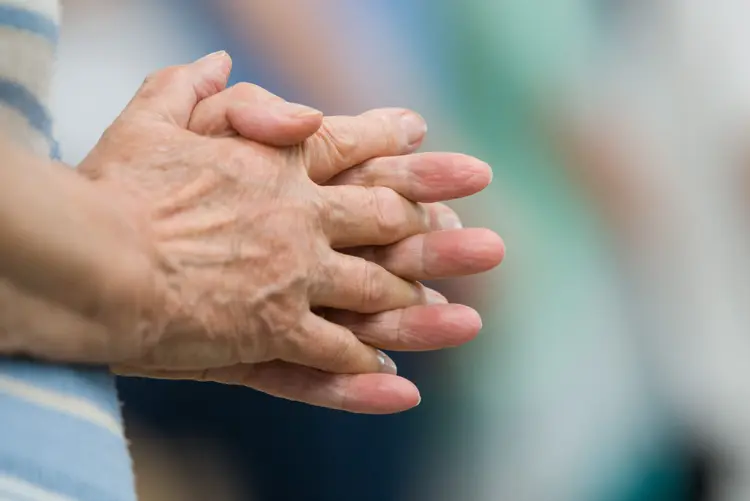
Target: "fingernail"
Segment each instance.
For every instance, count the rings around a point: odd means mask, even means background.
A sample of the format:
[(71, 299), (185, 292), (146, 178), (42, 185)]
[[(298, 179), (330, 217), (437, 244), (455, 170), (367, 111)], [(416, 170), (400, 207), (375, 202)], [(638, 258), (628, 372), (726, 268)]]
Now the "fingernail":
[(321, 115), (322, 112), (311, 107), (295, 103), (284, 102), (276, 105), (274, 107), (275, 112), (289, 117), (300, 118), (306, 118)]
[(459, 229), (463, 228), (462, 222), (456, 213), (451, 210), (444, 210), (439, 213), (438, 218), (439, 223), (441, 228), (445, 230), (454, 229)]
[(440, 304), (447, 304), (448, 302), (447, 298), (438, 292), (434, 290), (429, 288), (425, 288), (424, 292), (427, 303), (431, 305)]
[(412, 112), (405, 112), (401, 119), (402, 126), (406, 136), (407, 146), (412, 147), (420, 144), (425, 135), (427, 130), (427, 126), (424, 120), (418, 115)]
[(395, 362), (387, 355), (383, 351), (377, 350), (378, 355), (378, 359), (380, 363), (380, 369), (382, 373), (397, 375), (397, 368)]
[(196, 62), (207, 60), (223, 58), (227, 56), (227, 52), (224, 50), (220, 50), (199, 58)]

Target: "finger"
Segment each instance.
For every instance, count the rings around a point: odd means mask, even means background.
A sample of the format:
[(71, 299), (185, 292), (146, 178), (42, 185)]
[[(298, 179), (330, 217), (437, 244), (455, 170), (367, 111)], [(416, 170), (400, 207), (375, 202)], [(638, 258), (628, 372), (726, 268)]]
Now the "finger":
[(463, 225), (459, 216), (455, 211), (445, 204), (438, 202), (433, 203), (423, 203), (422, 205), (427, 211), (429, 219), (430, 230), (433, 231), (462, 229)]
[(425, 351), (460, 346), (474, 339), (482, 327), (481, 318), (477, 312), (468, 306), (456, 304), (433, 304), (416, 306), (374, 314), (366, 315), (340, 310), (331, 311), (326, 314), (327, 319), (349, 329), (364, 343), (384, 350), (401, 351)]
[(405, 411), (418, 405), (421, 399), (417, 388), (410, 381), (397, 376), (385, 374), (363, 374), (351, 375), (326, 373), (313, 369), (283, 362), (277, 361), (251, 365), (243, 364), (204, 371), (145, 371), (124, 367), (113, 368), (119, 375), (168, 379), (208, 381), (226, 384), (247, 386), (276, 397), (323, 407), (355, 413), (372, 414), (389, 414)]
[(462, 221), (456, 212), (446, 204), (439, 202), (431, 203), (419, 203), (419, 208), (425, 213), (429, 231), (437, 231), (451, 229), (459, 229), (463, 228)]
[(376, 157), (401, 155), (412, 152), (418, 148), (426, 134), (426, 125), (423, 119), (412, 111), (401, 109), (376, 109), (355, 117), (338, 116), (325, 118), (319, 131), (304, 143), (304, 152), (311, 179), (318, 183), (323, 183), (342, 171)]
[(389, 188), (376, 187), (368, 188), (353, 186), (321, 187), (324, 203), (324, 210), (321, 220), (324, 232), (328, 237), (332, 247), (339, 248), (369, 245), (387, 245), (417, 234), (430, 230), (430, 215), (425, 208), (404, 198)]
[(195, 107), (188, 126), (189, 130), (202, 135), (213, 136), (229, 136), (238, 134), (247, 139), (273, 146), (289, 146), (303, 142), (320, 128), (323, 119), (321, 112), (307, 106), (290, 103), (260, 87), (249, 83), (240, 83), (202, 101)]
[(125, 113), (136, 111), (149, 111), (177, 124), (181, 127), (187, 127), (192, 112), (198, 102), (221, 91), (225, 88), (231, 71), (232, 61), (226, 52), (221, 51), (204, 57), (190, 64), (170, 67), (156, 72), (149, 76), (126, 108)]
[(376, 158), (342, 172), (326, 182), (327, 185), (384, 186), (392, 189), (406, 198), (416, 202), (436, 202), (466, 197), (479, 192), (488, 186), (492, 179), (492, 171), (489, 165), (475, 158), (463, 154), (447, 153), (420, 153), (410, 155)]
[(238, 104), (246, 104), (271, 106), (285, 101), (282, 98), (259, 86), (245, 82), (240, 82), (198, 103), (190, 117), (189, 130), (202, 135), (223, 137), (241, 134), (230, 121), (228, 115), (229, 109)]
[(396, 374), (397, 370), (394, 362), (384, 353), (361, 342), (347, 329), (310, 312), (302, 321), (293, 336), (289, 336), (283, 339), (275, 350), (275, 353), (280, 353), (284, 361), (333, 373), (381, 373)]
[(360, 258), (337, 253), (327, 266), (321, 267), (322, 275), (314, 281), (316, 286), (310, 293), (311, 306), (316, 307), (326, 307), (343, 309), (365, 313), (372, 313), (426, 303), (427, 299), (424, 288), (420, 284), (407, 281), (387, 271), (378, 265)]
[(503, 241), (497, 234), (487, 229), (473, 228), (455, 230), (437, 231), (413, 236), (391, 245), (383, 247), (365, 247), (346, 250), (347, 254), (359, 257), (378, 265), (393, 274), (407, 280), (420, 281), (465, 276), (485, 272), (499, 265), (504, 257), (505, 250)]

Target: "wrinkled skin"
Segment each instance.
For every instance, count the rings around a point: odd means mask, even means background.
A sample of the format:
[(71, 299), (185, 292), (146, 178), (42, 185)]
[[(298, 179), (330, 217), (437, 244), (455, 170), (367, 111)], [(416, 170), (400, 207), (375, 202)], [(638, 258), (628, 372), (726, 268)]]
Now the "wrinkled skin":
[[(393, 412), (413, 406), (419, 401), (418, 391), (402, 378), (377, 374), (347, 375), (326, 374), (282, 362), (252, 365), (244, 364), (210, 371), (151, 371), (149, 376), (209, 380), (248, 385), (275, 395), (320, 405), (360, 412)], [(460, 230), (460, 219), (448, 208), (440, 204), (430, 204), (425, 207), (430, 216), (430, 230), (446, 230), (417, 235), (390, 246), (348, 249), (349, 253), (365, 257), (402, 276), (416, 280), (465, 275), (484, 271), (497, 265), (504, 255), (502, 242), (492, 231), (477, 229)], [(487, 164), (459, 154), (423, 154), (377, 158), (339, 173), (340, 168), (331, 171), (328, 164), (317, 164), (309, 170), (310, 177), (319, 183), (390, 187), (411, 199), (429, 202), (467, 196), (484, 188), (492, 178)], [(351, 329), (361, 340), (385, 349), (414, 350), (433, 349), (459, 345), (473, 338), (482, 324), (474, 311), (464, 306), (444, 304), (444, 299), (433, 296), (435, 305), (413, 307), (369, 315), (343, 311), (328, 311), (326, 317)], [(309, 127), (279, 98), (253, 85), (240, 84), (200, 102), (191, 115), (189, 130), (216, 137), (232, 136), (239, 133), (250, 139), (283, 146), (293, 144), (310, 137), (316, 126)], [(369, 128), (360, 126), (347, 117), (326, 118), (313, 140), (336, 143), (339, 136), (359, 138)], [(380, 121), (371, 119), (370, 135), (387, 133), (388, 129)], [(377, 153), (386, 155), (395, 153), (381, 147)], [(370, 113), (374, 117), (387, 110), (376, 110)]]
[[(149, 325), (141, 339), (135, 339), (133, 356), (143, 368), (206, 369), (244, 363), (283, 360), (331, 372), (354, 373), (393, 370), (382, 354), (360, 342), (351, 332), (310, 312), (311, 307), (328, 307), (370, 313), (425, 303), (428, 297), (418, 284), (397, 277), (370, 261), (336, 252), (331, 247), (389, 244), (429, 230), (429, 217), (422, 207), (383, 187), (317, 186), (310, 178), (307, 170), (323, 164), (339, 170), (368, 159), (369, 149), (354, 144), (343, 147), (317, 136), (295, 147), (274, 148), (239, 138), (205, 138), (183, 129), (184, 119), (169, 109), (173, 99), (176, 107), (192, 70), (201, 84), (200, 70), (211, 71), (223, 62), (210, 58), (188, 67), (168, 70), (150, 79), (81, 165), (79, 171), (97, 183), (126, 214), (126, 219), (139, 221), (153, 265), (156, 307), (151, 318), (140, 318)], [(386, 117), (396, 134), (386, 135), (387, 146), (395, 153), (408, 152), (425, 129), (419, 116), (401, 111)], [(166, 108), (154, 113), (154, 99), (167, 100)], [(202, 90), (193, 86), (192, 101)]]
[[(79, 169), (94, 182), (97, 190), (133, 230), (134, 238), (126, 240), (117, 256), (120, 271), (112, 276), (112, 287), (81, 323), (81, 332), (90, 333), (79, 361), (115, 363), (121, 373), (159, 377), (200, 379), (247, 385), (282, 397), (358, 412), (396, 412), (417, 404), (420, 396), (411, 383), (389, 373), (395, 370), (384, 355), (362, 342), (387, 349), (416, 350), (458, 345), (473, 337), (481, 324), (473, 309), (447, 304), (441, 296), (408, 281), (474, 273), (495, 266), (503, 256), (502, 242), (488, 230), (459, 230), (455, 213), (437, 203), (421, 206), (397, 195), (428, 202), (462, 196), (482, 189), (489, 180), (487, 165), (458, 155), (398, 156), (417, 148), (425, 131), (421, 118), (404, 110), (376, 110), (360, 117), (323, 118), (312, 109), (281, 103), (231, 108), (247, 140), (226, 133), (198, 136), (199, 101), (206, 110), (222, 109), (217, 100), (238, 88), (222, 92), (229, 70), (229, 60), (223, 55), (161, 72), (151, 77)], [(444, 175), (453, 163), (466, 166), (464, 177)], [(259, 138), (246, 133), (253, 119)]]

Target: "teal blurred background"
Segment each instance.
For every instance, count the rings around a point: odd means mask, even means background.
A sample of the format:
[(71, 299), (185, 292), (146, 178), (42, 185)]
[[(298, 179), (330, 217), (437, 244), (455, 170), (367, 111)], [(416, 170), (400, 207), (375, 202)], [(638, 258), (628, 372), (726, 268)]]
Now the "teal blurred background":
[(750, 108), (750, 61), (745, 56), (750, 6), (731, 0), (347, 0), (66, 0), (55, 111), (65, 160), (78, 163), (150, 71), (189, 60), (226, 48), (236, 61), (233, 81), (255, 82), (288, 99), (318, 107), (327, 114), (355, 114), (372, 107), (403, 106), (418, 110), (431, 127), (424, 150), (454, 150), (478, 156), (494, 166), (494, 182), (483, 194), (455, 203), (467, 226), (487, 226), (504, 237), (507, 257), (498, 271), (438, 285), (450, 299), (477, 307), (485, 319), (483, 332), (472, 345), (446, 352), (396, 357), (400, 370), (419, 384), (424, 401), (416, 411), (393, 417), (350, 416), (278, 401), (242, 389), (184, 383), (121, 381), (142, 500), (192, 499), (454, 501), (679, 501), (750, 500), (750, 345), (747, 202), (747, 119)]

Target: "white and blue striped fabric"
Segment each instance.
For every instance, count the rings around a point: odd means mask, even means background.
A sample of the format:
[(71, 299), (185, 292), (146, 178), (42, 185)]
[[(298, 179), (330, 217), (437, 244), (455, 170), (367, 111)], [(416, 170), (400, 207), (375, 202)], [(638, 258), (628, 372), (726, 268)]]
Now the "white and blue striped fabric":
[[(119, 405), (113, 378), (106, 369), (74, 367), (0, 358), (0, 501), (135, 501), (131, 461), (124, 436)], [(60, 15), (58, 0), (0, 0), (0, 133), (39, 155), (58, 157), (49, 108), (49, 101)]]

